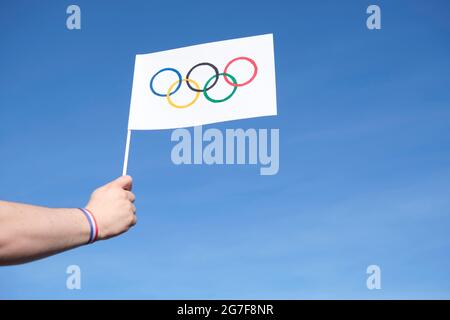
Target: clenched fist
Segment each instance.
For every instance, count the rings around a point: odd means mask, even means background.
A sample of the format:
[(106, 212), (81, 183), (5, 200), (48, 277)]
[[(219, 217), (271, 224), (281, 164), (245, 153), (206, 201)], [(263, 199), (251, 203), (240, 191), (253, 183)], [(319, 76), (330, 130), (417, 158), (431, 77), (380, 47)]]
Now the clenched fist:
[(137, 222), (135, 205), (133, 204), (135, 200), (135, 195), (131, 192), (132, 188), (132, 178), (129, 176), (123, 176), (95, 190), (92, 194), (86, 208), (92, 212), (96, 219), (98, 226), (98, 239), (107, 239), (118, 235), (128, 231), (130, 227), (134, 226)]

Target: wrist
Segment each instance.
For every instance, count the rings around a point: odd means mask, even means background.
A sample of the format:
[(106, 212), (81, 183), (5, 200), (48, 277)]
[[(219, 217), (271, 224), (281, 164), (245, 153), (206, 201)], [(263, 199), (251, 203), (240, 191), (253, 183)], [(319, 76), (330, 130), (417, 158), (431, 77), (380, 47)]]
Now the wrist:
[(77, 239), (77, 243), (80, 245), (87, 244), (90, 238), (90, 226), (84, 215), (82, 211), (77, 208), (70, 208), (72, 209), (67, 209), (70, 217), (71, 217), (70, 223), (72, 227), (72, 229), (74, 228), (77, 230), (75, 234)]
[(90, 209), (84, 208), (78, 208), (78, 209), (82, 214), (83, 215), (85, 220), (85, 224), (88, 228), (88, 232), (89, 234), (87, 244), (89, 244), (93, 243), (98, 240), (99, 236), (99, 231), (97, 222), (94, 214)]

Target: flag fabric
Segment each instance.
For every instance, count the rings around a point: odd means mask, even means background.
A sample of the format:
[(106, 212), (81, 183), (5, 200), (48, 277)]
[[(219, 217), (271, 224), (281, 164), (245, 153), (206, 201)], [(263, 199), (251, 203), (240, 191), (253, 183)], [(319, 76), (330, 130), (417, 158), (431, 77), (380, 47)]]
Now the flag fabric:
[(275, 72), (273, 38), (272, 34), (263, 35), (202, 44), (176, 49), (146, 54), (136, 55), (128, 126), (128, 130), (151, 130), (180, 128), (247, 118), (277, 115)]

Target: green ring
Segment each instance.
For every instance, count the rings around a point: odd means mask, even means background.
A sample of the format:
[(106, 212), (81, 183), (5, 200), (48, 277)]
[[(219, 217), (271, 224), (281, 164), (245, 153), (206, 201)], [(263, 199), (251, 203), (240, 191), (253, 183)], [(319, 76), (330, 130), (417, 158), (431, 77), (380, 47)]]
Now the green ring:
[(230, 78), (234, 84), (237, 84), (237, 82), (235, 78), (231, 75), (227, 73), (220, 73), (216, 75), (213, 75), (205, 84), (203, 90), (204, 95), (207, 100), (214, 103), (219, 103), (224, 102), (231, 98), (233, 96), (237, 89), (237, 86), (232, 87), (234, 88), (232, 92), (226, 97), (224, 99), (216, 100), (208, 96), (207, 91), (206, 89), (211, 81), (215, 78), (220, 76), (221, 75), (226, 76)]

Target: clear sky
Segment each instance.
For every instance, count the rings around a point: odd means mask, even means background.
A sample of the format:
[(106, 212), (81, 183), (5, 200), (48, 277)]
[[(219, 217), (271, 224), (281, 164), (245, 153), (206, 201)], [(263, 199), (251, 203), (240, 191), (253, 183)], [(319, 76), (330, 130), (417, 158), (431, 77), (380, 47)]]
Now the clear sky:
[[(446, 1), (84, 1), (0, 1), (0, 195), (1, 199), (58, 207), (77, 207), (85, 205), (92, 190), (121, 174), (135, 55), (207, 42), (268, 33), (274, 33), (279, 116), (229, 122), (205, 127), (230, 128), (280, 128), (280, 172), (274, 176), (259, 176), (259, 166), (175, 166), (170, 160), (170, 131), (146, 131), (133, 134), (128, 172), (134, 177), (139, 222), (127, 235), (26, 265), (0, 268), (0, 298), (369, 298), (450, 298), (450, 3)], [(382, 30), (370, 31), (366, 28), (366, 7), (375, 3), (382, 7)], [(66, 7), (74, 2), (81, 7), (82, 30), (66, 30)], [(82, 270), (82, 290), (66, 290), (66, 268), (75, 263)], [(373, 263), (382, 267), (381, 290), (366, 289), (366, 268)]]

